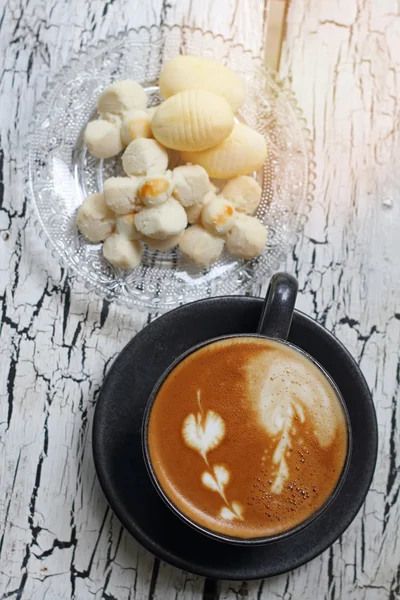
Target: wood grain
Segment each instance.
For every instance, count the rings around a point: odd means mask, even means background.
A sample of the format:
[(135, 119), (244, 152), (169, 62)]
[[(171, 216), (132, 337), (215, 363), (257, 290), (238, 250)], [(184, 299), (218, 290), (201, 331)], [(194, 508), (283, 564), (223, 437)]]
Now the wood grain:
[(333, 547), (309, 564), (289, 574), (263, 582), (213, 584), (157, 561), (122, 530), (100, 491), (93, 469), (90, 434), (93, 411), (101, 382), (114, 357), (135, 332), (156, 315), (145, 315), (100, 301), (67, 274), (49, 254), (33, 226), (32, 210), (26, 196), (26, 147), (28, 123), (49, 78), (78, 50), (125, 28), (163, 22), (195, 25), (233, 36), (257, 53), (263, 48), (266, 10), (261, 0), (227, 0), (223, 2), (163, 1), (35, 0), (25, 3), (12, 0), (0, 5), (0, 54), (2, 58), (0, 128), (0, 294), (1, 320), (0, 343), (0, 598), (39, 600), (134, 599), (233, 599), (375, 600), (400, 598), (400, 553), (398, 537), (400, 476), (399, 471), (400, 296), (399, 175), (400, 12), (396, 0), (293, 0), (289, 11), (287, 38), (281, 62), (282, 75), (288, 75), (314, 134), (317, 164), (316, 197), (309, 221), (285, 266), (299, 277), (301, 292), (298, 306), (331, 329), (357, 358), (372, 389), (378, 412), (380, 447), (376, 476), (365, 504), (351, 527)]

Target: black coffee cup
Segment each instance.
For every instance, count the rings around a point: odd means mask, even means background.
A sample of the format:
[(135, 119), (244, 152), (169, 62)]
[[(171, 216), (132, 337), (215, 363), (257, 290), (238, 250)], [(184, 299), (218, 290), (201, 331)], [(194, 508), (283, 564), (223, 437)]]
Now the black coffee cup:
[(191, 354), (208, 345), (226, 339), (244, 337), (253, 337), (252, 333), (222, 336), (205, 341), (193, 347), (177, 358), (163, 374), (155, 386), (148, 401), (143, 420), (142, 435), (142, 444), (145, 463), (152, 482), (155, 488), (169, 508), (183, 521), (201, 533), (211, 538), (232, 544), (247, 545), (263, 544), (286, 538), (296, 533), (311, 524), (323, 514), (337, 497), (346, 477), (350, 462), (352, 447), (352, 435), (349, 414), (341, 394), (335, 382), (315, 358), (287, 341), (293, 315), (298, 286), (296, 279), (285, 273), (277, 273), (271, 279), (257, 330), (254, 334), (255, 338), (267, 338), (284, 345), (288, 346), (304, 357), (310, 360), (324, 376), (334, 391), (341, 405), (347, 426), (347, 454), (341, 474), (334, 489), (323, 505), (306, 519), (291, 529), (275, 535), (248, 539), (229, 536), (206, 528), (192, 520), (187, 516), (173, 503), (164, 490), (157, 477), (151, 461), (148, 438), (148, 434), (151, 411), (158, 393), (165, 380), (177, 366), (183, 360)]

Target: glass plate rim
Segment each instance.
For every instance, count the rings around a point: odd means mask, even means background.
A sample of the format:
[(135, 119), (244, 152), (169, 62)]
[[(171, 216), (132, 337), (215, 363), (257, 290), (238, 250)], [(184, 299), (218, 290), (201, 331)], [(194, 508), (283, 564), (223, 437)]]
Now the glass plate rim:
[[(43, 120), (43, 112), (51, 98), (55, 96), (58, 87), (63, 84), (68, 76), (72, 77), (77, 67), (102, 54), (106, 48), (110, 47), (114, 49), (124, 44), (129, 36), (144, 34), (148, 36), (147, 40), (129, 41), (130, 44), (143, 44), (152, 45), (158, 40), (151, 37), (156, 34), (162, 40), (163, 32), (171, 32), (175, 31), (195, 33), (217, 39), (248, 56), (256, 67), (262, 69), (265, 76), (285, 97), (302, 137), (305, 160), (306, 176), (306, 188), (304, 192), (305, 202), (298, 214), (296, 226), (289, 234), (286, 248), (292, 247), (297, 243), (301, 229), (306, 224), (314, 197), (316, 173), (316, 167), (313, 140), (311, 132), (288, 79), (280, 76), (277, 72), (265, 66), (262, 57), (240, 43), (235, 41), (233, 37), (226, 37), (220, 33), (215, 33), (211, 30), (185, 25), (170, 25), (164, 24), (127, 29), (87, 46), (71, 56), (69, 60), (55, 73), (49, 73), (49, 83), (36, 105), (36, 114), (29, 124), (29, 144), (26, 151), (26, 161), (28, 172), (27, 190), (35, 211), (34, 226), (52, 257), (65, 267), (70, 275), (85, 286), (87, 290), (94, 292), (102, 299), (124, 306), (135, 308), (141, 311), (162, 313), (184, 303), (199, 299), (197, 296), (180, 302), (157, 302), (158, 298), (153, 298), (151, 302), (133, 296), (129, 298), (111, 292), (98, 283), (80, 274), (76, 266), (69, 263), (67, 258), (53, 240), (42, 218), (39, 207), (36, 201), (32, 168), (32, 157), (36, 142), (37, 125)], [(265, 282), (265, 273), (258, 273), (256, 269), (251, 278), (241, 283), (232, 295), (245, 294), (254, 286)], [(272, 262), (271, 273), (279, 266), (283, 257), (279, 256)], [(214, 296), (223, 295), (217, 291)]]

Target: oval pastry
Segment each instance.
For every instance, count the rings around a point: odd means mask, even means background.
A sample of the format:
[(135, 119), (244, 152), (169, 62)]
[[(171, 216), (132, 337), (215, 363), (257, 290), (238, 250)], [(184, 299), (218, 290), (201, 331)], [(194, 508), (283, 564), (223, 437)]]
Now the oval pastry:
[(235, 73), (229, 68), (211, 59), (203, 58), (192, 56), (177, 56), (166, 64), (161, 72), (159, 80), (159, 85), (161, 93), (166, 99), (182, 91), (192, 89), (201, 89), (211, 91), (224, 97), (230, 104), (235, 113), (243, 103), (245, 98), (245, 89), (243, 83)]
[(268, 153), (266, 141), (262, 135), (243, 123), (236, 123), (231, 134), (220, 144), (210, 149), (205, 150), (201, 152), (182, 152), (181, 156), (184, 161), (202, 166), (208, 173), (210, 177), (221, 179), (226, 179), (240, 175), (246, 175), (257, 170), (263, 165)]
[(151, 120), (153, 134), (157, 141), (166, 147), (182, 151), (201, 151), (212, 147), (218, 144), (228, 137), (234, 127), (234, 116), (230, 105), (223, 97), (211, 92), (203, 90), (191, 90), (178, 93), (161, 104)]

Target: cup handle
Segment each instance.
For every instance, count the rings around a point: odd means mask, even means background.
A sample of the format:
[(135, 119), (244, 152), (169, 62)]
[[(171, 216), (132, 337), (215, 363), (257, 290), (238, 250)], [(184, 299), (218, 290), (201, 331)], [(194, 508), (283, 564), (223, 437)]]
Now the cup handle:
[(257, 329), (257, 333), (268, 337), (286, 340), (289, 332), (292, 320), (297, 293), (298, 287), (298, 281), (288, 273), (280, 272), (273, 275), (270, 282), (264, 303), (260, 320)]

